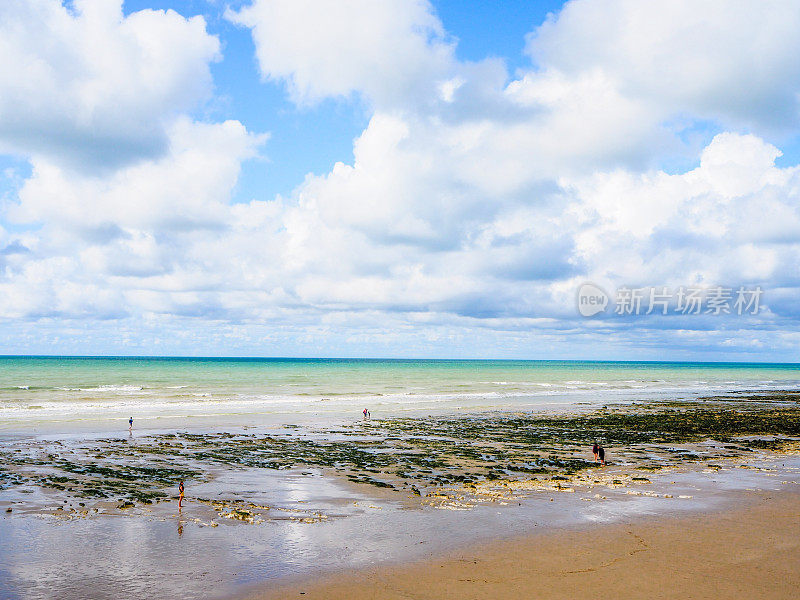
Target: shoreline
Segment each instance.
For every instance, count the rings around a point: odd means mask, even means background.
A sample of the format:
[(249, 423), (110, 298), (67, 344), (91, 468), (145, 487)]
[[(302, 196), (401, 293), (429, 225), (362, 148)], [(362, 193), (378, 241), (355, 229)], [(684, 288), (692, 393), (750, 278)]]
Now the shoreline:
[(771, 600), (795, 598), (800, 581), (800, 522), (796, 509), (800, 504), (800, 489), (784, 488), (780, 491), (737, 494), (746, 502), (728, 508), (684, 514), (663, 514), (607, 524), (589, 524), (558, 531), (549, 530), (512, 538), (474, 544), (443, 554), (434, 554), (419, 560), (260, 584), (229, 598), (233, 600), (348, 599), (352, 600), (425, 598), (448, 599), (484, 599), (534, 597), (540, 600), (597, 596), (621, 599), (658, 598), (732, 598), (755, 597)]

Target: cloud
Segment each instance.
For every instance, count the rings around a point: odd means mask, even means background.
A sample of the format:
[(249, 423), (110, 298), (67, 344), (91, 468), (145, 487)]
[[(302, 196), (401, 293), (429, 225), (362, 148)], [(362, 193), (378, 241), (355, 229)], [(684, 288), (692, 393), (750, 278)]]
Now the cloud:
[[(0, 305), (3, 317), (110, 315), (179, 315), (239, 322), (318, 319), (320, 315), (374, 311), (412, 320), (414, 314), (432, 316), (426, 327), (437, 327), (449, 321), (497, 326), (516, 320), (550, 320), (548, 327), (580, 327), (573, 301), (578, 284), (587, 278), (611, 289), (620, 285), (764, 285), (792, 281), (800, 252), (800, 219), (797, 194), (800, 168), (775, 168), (776, 148), (753, 136), (719, 134), (703, 152), (698, 168), (679, 174), (617, 170), (561, 180), (559, 186), (545, 189), (535, 202), (498, 202), (480, 193), (471, 198), (488, 204), (478, 219), (469, 201), (450, 203), (451, 171), (424, 173), (414, 181), (405, 171), (413, 161), (402, 160), (407, 131), (397, 122), (374, 123), (376, 139), (359, 139), (354, 166), (340, 165), (325, 177), (310, 177), (294, 197), (229, 205), (240, 162), (253, 155), (260, 141), (237, 123), (202, 125), (185, 122), (174, 129), (170, 156), (121, 171), (113, 181), (88, 179), (69, 181), (51, 170), (37, 170), (21, 192), (18, 218), (48, 219), (41, 238), (20, 241), (30, 252), (8, 254), (3, 296), (16, 301)], [(87, 194), (99, 200), (96, 215), (83, 224), (69, 199)], [(718, 157), (725, 157), (724, 167), (741, 175), (741, 193), (733, 195), (721, 184)], [(695, 322), (648, 323), (644, 329), (705, 327), (699, 318)], [(403, 181), (397, 201), (377, 193)], [(774, 316), (789, 316), (785, 303), (770, 308)], [(441, 148), (430, 149), (442, 163)], [(770, 315), (757, 323), (768, 326)]]
[(596, 279), (624, 282), (630, 285), (760, 284), (767, 288), (792, 276), (800, 251), (800, 207), (797, 184), (800, 180), (800, 167), (776, 168), (773, 161), (780, 153), (775, 147), (754, 136), (723, 133), (716, 136), (702, 152), (699, 167), (682, 174), (650, 173), (644, 175), (621, 171), (597, 174), (564, 182), (575, 199), (570, 209), (581, 217), (583, 225), (576, 235), (576, 252), (587, 266), (587, 274)]
[[(195, 123), (183, 117), (171, 125), (167, 154), (101, 175), (77, 174), (39, 157), (33, 163), (33, 173), (20, 189), (17, 202), (9, 207), (6, 215), (13, 223), (39, 227), (18, 240), (6, 231), (6, 248), (28, 248), (27, 252), (5, 253), (5, 275), (0, 282), (3, 298), (0, 309), (4, 318), (124, 314), (151, 309), (147, 302), (153, 295), (173, 296), (174, 302), (157, 302), (159, 309), (184, 308), (194, 301), (188, 297), (200, 287), (209, 288), (222, 275), (203, 268), (215, 261), (193, 253), (202, 249), (197, 242), (230, 228), (233, 217), (229, 203), (243, 161), (253, 157), (267, 136), (250, 134), (237, 120), (214, 124)], [(215, 264), (215, 269), (224, 270), (230, 265)]]
[(453, 62), (453, 45), (446, 37), (441, 24), (427, 0), (341, 0), (334, 4), (317, 0), (257, 0), (238, 12), (229, 11), (226, 16), (235, 23), (251, 28), (261, 73), (266, 78), (285, 81), (292, 97), (297, 103), (312, 103), (327, 97), (346, 97), (356, 92), (381, 105), (413, 102), (415, 95), (428, 95)]
[(767, 2), (744, 0), (731, 3), (721, 0), (698, 2), (683, 0), (664, 2), (653, 0), (572, 0), (528, 37), (527, 51), (541, 69), (557, 71), (570, 78), (599, 72), (615, 84), (624, 97), (646, 103), (665, 115), (687, 115), (695, 119), (716, 120), (727, 126), (759, 128), (775, 132), (796, 131), (800, 118), (797, 93), (800, 80), (800, 41), (794, 33), (800, 28), (800, 5), (790, 0)]
[(213, 88), (208, 64), (219, 57), (219, 39), (207, 33), (203, 17), (186, 18), (173, 11), (143, 10), (123, 17), (121, 0), (77, 0), (67, 7), (57, 0), (8, 0), (0, 3), (0, 152), (42, 157), (78, 171), (98, 173), (162, 153), (168, 142), (167, 130), (176, 116), (208, 98)]
[(13, 221), (72, 230), (94, 231), (103, 237), (114, 237), (119, 228), (134, 228), (152, 231), (177, 231), (201, 228), (216, 228), (225, 221), (232, 189), (237, 180), (242, 161), (255, 156), (255, 148), (266, 140), (266, 136), (249, 134), (238, 120), (215, 124), (196, 123), (181, 117), (173, 123), (167, 131), (168, 138), (165, 155), (138, 163), (101, 175), (77, 174), (43, 158), (32, 159), (33, 172), (18, 192), (19, 202), (10, 208), (8, 215)]

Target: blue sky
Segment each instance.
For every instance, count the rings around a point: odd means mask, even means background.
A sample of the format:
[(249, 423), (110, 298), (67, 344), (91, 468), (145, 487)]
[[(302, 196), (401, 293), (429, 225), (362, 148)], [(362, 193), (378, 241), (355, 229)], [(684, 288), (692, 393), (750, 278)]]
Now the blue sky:
[[(0, 7), (0, 282), (0, 353), (740, 360), (794, 361), (800, 344), (800, 220), (799, 7), (793, 2), (704, 3), (619, 0), (500, 3), (410, 0), (299, 1), (11, 0)], [(680, 288), (716, 289), (763, 289), (759, 314), (681, 314), (675, 299)], [(667, 288), (673, 299), (668, 315), (615, 315), (615, 292), (623, 288)], [(609, 308), (588, 319), (578, 313), (575, 294), (588, 281), (608, 292)]]

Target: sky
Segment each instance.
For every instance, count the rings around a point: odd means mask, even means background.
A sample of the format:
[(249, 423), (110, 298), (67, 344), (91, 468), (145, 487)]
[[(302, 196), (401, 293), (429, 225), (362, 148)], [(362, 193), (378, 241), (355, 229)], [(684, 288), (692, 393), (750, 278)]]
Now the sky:
[[(475, 0), (129, 0), (6, 0), (0, 4), (0, 354), (372, 357), (755, 361), (800, 362), (800, 36), (800, 2), (775, 0), (585, 0), (486, 3)], [(588, 289), (605, 307), (589, 317), (580, 308)]]

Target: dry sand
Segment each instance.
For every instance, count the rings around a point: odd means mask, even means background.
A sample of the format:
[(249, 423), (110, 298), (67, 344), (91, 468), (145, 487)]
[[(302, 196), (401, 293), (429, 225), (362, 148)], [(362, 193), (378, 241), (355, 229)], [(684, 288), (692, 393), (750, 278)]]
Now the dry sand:
[(551, 599), (771, 599), (800, 599), (800, 493), (784, 491), (779, 493), (747, 496), (747, 506), (728, 511), (587, 527), (477, 546), (445, 556), (404, 565), (390, 565), (279, 585), (268, 585), (244, 597), (251, 599), (390, 600), (394, 599), (489, 600), (520, 598)]

